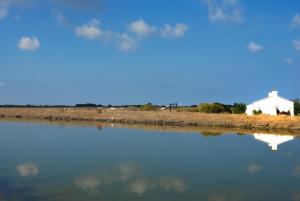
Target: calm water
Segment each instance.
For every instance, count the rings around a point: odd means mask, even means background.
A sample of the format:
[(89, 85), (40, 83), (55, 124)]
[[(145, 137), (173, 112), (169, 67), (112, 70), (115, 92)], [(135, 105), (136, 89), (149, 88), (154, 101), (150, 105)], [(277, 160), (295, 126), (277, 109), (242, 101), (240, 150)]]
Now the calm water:
[[(217, 136), (205, 136), (200, 133), (190, 133), (160, 132), (118, 128), (66, 127), (25, 123), (4, 123), (0, 124), (0, 201), (32, 201), (39, 200), (88, 201), (92, 200), (109, 201), (132, 201), (136, 200), (167, 201), (171, 200), (198, 201), (244, 201), (251, 200), (300, 201), (300, 140), (289, 136), (278, 137), (259, 134), (255, 136), (248, 134), (244, 135), (232, 134)], [(276, 149), (275, 143), (279, 144), (276, 152), (264, 141), (272, 141), (274, 150)]]

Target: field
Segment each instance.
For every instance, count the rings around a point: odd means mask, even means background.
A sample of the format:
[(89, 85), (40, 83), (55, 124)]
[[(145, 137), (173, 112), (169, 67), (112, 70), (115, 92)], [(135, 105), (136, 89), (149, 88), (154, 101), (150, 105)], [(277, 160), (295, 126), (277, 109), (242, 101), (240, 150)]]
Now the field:
[(226, 114), (210, 114), (194, 112), (145, 111), (131, 111), (124, 109), (105, 109), (99, 110), (96, 108), (0, 108), (0, 117), (4, 119), (10, 118), (27, 119), (33, 119), (57, 121), (79, 121), (96, 122), (130, 124), (156, 125), (161, 126), (192, 127), (230, 128), (242, 129), (265, 130), (300, 131), (300, 117), (279, 116), (275, 117), (264, 115), (253, 116)]

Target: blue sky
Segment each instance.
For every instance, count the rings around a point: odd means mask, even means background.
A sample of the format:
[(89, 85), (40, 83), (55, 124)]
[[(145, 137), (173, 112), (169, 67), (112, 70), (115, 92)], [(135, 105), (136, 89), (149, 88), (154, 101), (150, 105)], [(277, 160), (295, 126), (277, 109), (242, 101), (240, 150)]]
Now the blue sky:
[(300, 63), (300, 0), (279, 0), (273, 1), (247, 0), (155, 0), (151, 1), (141, 0), (47, 0), (43, 1), (31, 0), (0, 0), (0, 104), (72, 104), (90, 102), (101, 104), (140, 104), (150, 102), (157, 104), (167, 104), (173, 102), (185, 104), (197, 104), (201, 102), (222, 102), (226, 103), (243, 102), (248, 103), (258, 98), (264, 97), (268, 91), (275, 89), (283, 96), (291, 99), (300, 97), (299, 67)]

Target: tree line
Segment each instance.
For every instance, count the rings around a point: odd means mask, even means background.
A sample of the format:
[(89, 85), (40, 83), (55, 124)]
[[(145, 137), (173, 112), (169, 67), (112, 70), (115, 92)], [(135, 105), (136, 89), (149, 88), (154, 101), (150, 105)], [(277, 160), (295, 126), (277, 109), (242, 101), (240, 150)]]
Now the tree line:
[[(151, 103), (140, 105), (106, 105), (90, 103), (79, 103), (81, 104), (69, 105), (34, 105), (30, 104), (22, 105), (16, 105), (12, 104), (0, 105), (0, 108), (37, 108), (63, 108), (67, 107), (80, 108), (91, 108), (95, 107), (108, 108), (126, 108), (130, 110), (151, 111), (157, 111), (168, 107), (164, 105), (155, 105)], [(176, 112), (192, 112), (213, 113), (220, 113), (237, 114), (241, 114), (245, 113), (247, 107), (245, 103), (235, 103), (232, 105), (216, 102), (214, 103), (202, 103), (197, 105), (185, 106), (181, 106), (176, 108)], [(300, 99), (294, 99), (294, 109), (295, 115), (300, 115)], [(258, 110), (256, 114), (261, 114)]]

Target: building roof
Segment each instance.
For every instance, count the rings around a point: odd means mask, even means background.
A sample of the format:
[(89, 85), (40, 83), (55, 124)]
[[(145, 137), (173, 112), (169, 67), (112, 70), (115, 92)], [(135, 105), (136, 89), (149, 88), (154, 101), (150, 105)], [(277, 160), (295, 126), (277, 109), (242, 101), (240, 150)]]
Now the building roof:
[(281, 111), (288, 111), (292, 104), (293, 106), (294, 102), (279, 96), (277, 91), (273, 91), (269, 93), (268, 97), (254, 102), (251, 104), (247, 106), (256, 106), (260, 105), (269, 106), (275, 106)]
[(270, 101), (274, 102), (275, 101), (281, 103), (289, 103), (293, 104), (293, 101), (291, 101), (282, 97), (278, 96), (278, 92), (277, 91), (273, 91), (269, 93), (268, 97), (265, 98), (254, 102), (251, 104), (256, 104), (266, 102), (270, 102)]

